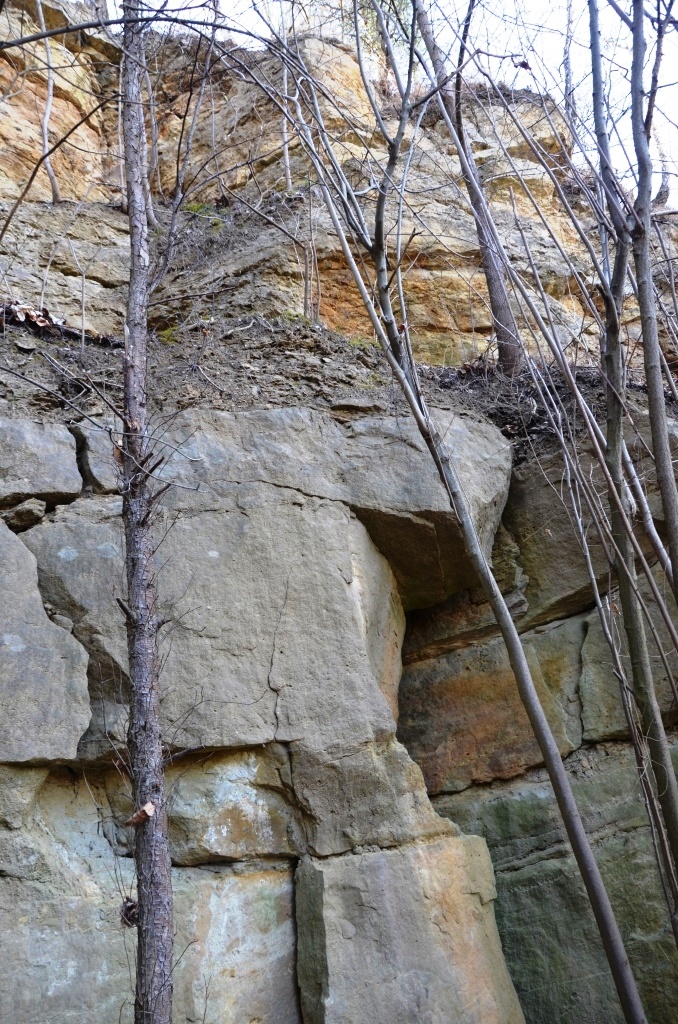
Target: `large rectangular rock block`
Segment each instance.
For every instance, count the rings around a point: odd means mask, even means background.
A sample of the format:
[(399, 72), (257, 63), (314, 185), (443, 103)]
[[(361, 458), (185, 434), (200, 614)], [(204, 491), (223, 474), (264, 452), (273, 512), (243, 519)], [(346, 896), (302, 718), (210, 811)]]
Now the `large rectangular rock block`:
[(77, 465), (75, 440), (66, 427), (58, 424), (41, 424), (23, 419), (0, 418), (0, 508), (6, 508), (32, 498), (37, 498), (53, 504), (73, 501), (81, 493), (82, 481)]
[(319, 861), (305, 860), (296, 871), (296, 899), (299, 930), (298, 968), (305, 1024), (514, 1024), (522, 1024), (523, 1016), (504, 962), (494, 920), (493, 903), (495, 894), (492, 871), (485, 843), (472, 837), (449, 837), (433, 842)]
[(87, 681), (87, 652), (65, 629), (49, 621), (39, 593), (35, 558), (18, 538), (0, 521), (0, 591), (2, 603), (0, 607), (0, 762), (63, 759), (76, 757), (78, 742), (90, 723), (90, 708)]

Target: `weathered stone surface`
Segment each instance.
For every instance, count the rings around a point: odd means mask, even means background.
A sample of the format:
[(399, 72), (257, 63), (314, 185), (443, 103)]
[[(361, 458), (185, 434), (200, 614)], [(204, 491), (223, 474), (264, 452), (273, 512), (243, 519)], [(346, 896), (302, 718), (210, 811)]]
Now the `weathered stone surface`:
[[(584, 740), (592, 741), (628, 737), (628, 730), (620, 696), (619, 683), (614, 673), (612, 658), (596, 610), (586, 620), (586, 637), (582, 650), (582, 671), (580, 687)], [(678, 711), (672, 687), (656, 645), (646, 624), (647, 639), (652, 668), (652, 675), (658, 700), (665, 720), (674, 725), (678, 717)], [(667, 626), (658, 610), (645, 576), (641, 574), (638, 580), (639, 590), (651, 614), (666, 659), (675, 679), (678, 668), (678, 654), (673, 646)], [(613, 615), (612, 627), (618, 639), (622, 661), (630, 685), (632, 685), (632, 675), (625, 634), (620, 616)], [(659, 568), (655, 567), (653, 574), (658, 588), (664, 599), (673, 623), (678, 623), (678, 611), (675, 600)], [(619, 608), (619, 599), (613, 594), (610, 604)]]
[[(94, 779), (56, 773), (40, 790), (25, 830), (0, 829), (0, 956), (7, 967), (0, 991), (0, 1012), (3, 1020), (32, 1024), (129, 1024), (133, 1018), (133, 997), (129, 969), (133, 937), (119, 925), (121, 898), (130, 891), (132, 860), (115, 858), (101, 827), (108, 814), (105, 795)], [(175, 1012), (177, 1019), (236, 1024), (254, 1020), (267, 1024), (298, 1024), (292, 873), (287, 863), (276, 861), (234, 870), (225, 865), (173, 871), (176, 924)]]
[[(525, 595), (528, 605), (526, 613), (518, 617), (519, 628), (523, 631), (545, 622), (582, 612), (594, 606), (593, 594), (585, 561), (577, 533), (561, 455), (556, 453), (515, 467), (502, 521), (519, 549), (518, 562), (528, 579)], [(652, 513), (661, 533), (663, 514), (653, 463), (647, 452), (652, 445), (646, 405), (637, 402), (631, 407), (632, 426), (627, 426), (627, 442)], [(609, 566), (594, 525), (584, 509), (584, 520), (592, 563), (601, 592), (606, 593), (610, 581)], [(578, 453), (584, 475), (603, 498), (603, 506), (607, 508), (605, 479), (589, 442), (582, 440)], [(678, 455), (678, 422), (669, 416), (668, 431), (672, 450)], [(655, 557), (643, 532), (639, 531), (638, 538), (653, 563)]]
[(5, 508), (35, 498), (51, 503), (70, 502), (80, 494), (82, 482), (77, 466), (75, 441), (65, 426), (54, 424), (38, 424), (25, 419), (0, 418), (0, 507)]
[[(108, 140), (106, 110), (95, 110), (111, 57), (116, 58), (116, 48), (94, 32), (51, 38), (50, 47), (54, 72), (54, 91), (50, 122), (50, 143), (60, 139), (67, 131), (74, 129), (67, 142), (53, 153), (51, 160), (63, 200), (108, 199), (113, 193), (106, 181)], [(13, 200), (18, 197), (42, 154), (41, 120), (47, 98), (47, 68), (44, 42), (38, 42), (0, 53), (0, 88), (5, 98), (0, 109), (0, 197)], [(0, 35), (3, 39), (20, 38), (40, 31), (34, 3), (18, 1), (5, 4), (0, 15)], [(96, 2), (64, 3), (43, 0), (43, 15), (48, 29), (98, 18)], [(34, 200), (51, 200), (51, 187), (43, 166), (38, 170), (29, 197)]]
[(89, 420), (72, 426), (71, 430), (77, 442), (80, 468), (86, 485), (94, 494), (118, 494), (121, 476), (120, 463), (116, 458), (119, 453), (119, 443), (121, 424), (119, 420), (111, 418), (102, 418), (100, 429)]
[(0, 523), (0, 592), (4, 595), (0, 639), (0, 762), (24, 761), (75, 757), (79, 739), (88, 727), (90, 712), (86, 673), (87, 657), (85, 650), (67, 632), (50, 622), (45, 612), (37, 586), (37, 575), (34, 557), (4, 523)]
[(17, 767), (5, 764), (0, 766), (0, 827), (11, 829), (18, 829), (25, 825), (33, 807), (38, 792), (42, 786), (49, 773), (49, 768), (35, 768)]
[(11, 508), (0, 511), (0, 518), (14, 533), (18, 533), (37, 525), (45, 515), (46, 509), (46, 502), (31, 498)]
[[(0, 265), (6, 273), (6, 286), (13, 297), (36, 306), (46, 306), (51, 314), (80, 329), (83, 323), (83, 287), (84, 291), (84, 328), (91, 333), (122, 335), (127, 285), (129, 278), (129, 240), (126, 216), (118, 209), (90, 202), (77, 205), (65, 202), (58, 204), (28, 203), (20, 207), (0, 245)], [(0, 215), (4, 220), (9, 208), (1, 204)]]
[[(530, 777), (436, 798), (435, 807), (467, 831), (486, 837), (496, 872), (498, 896), (496, 904), (497, 922), (509, 968), (529, 1024), (542, 1024), (546, 1021), (575, 1021), (579, 1024), (621, 1024), (623, 1017), (590, 907), (566, 838), (550, 785), (543, 769)], [(626, 745), (610, 744), (581, 749), (566, 760), (579, 806), (619, 922), (650, 1023), (672, 1024), (678, 992), (678, 958), (656, 870), (647, 817), (641, 801), (633, 753)]]
[[(518, 692), (502, 639), (498, 639), (405, 667), (400, 692), (399, 737), (422, 769), (430, 793), (461, 790), (472, 783), (512, 777), (542, 760)], [(562, 754), (569, 753), (581, 744), (581, 724), (578, 691), (585, 626), (581, 616), (525, 634), (522, 638), (532, 676)]]
[[(185, 319), (188, 298), (197, 309), (209, 295), (210, 316), (304, 314), (304, 247), (311, 238), (320, 281), (320, 317), (331, 327), (363, 339), (372, 332), (320, 196), (308, 203), (309, 162), (292, 132), (288, 150), (293, 192), (285, 191), (280, 112), (249, 81), (223, 67), (211, 68), (211, 100), (202, 104), (188, 164), (192, 190), (181, 216), (181, 250), (152, 307), (154, 323), (161, 328)], [(119, 211), (118, 121), (115, 102), (94, 111), (99, 99), (116, 92), (120, 52), (110, 36), (96, 30), (52, 38), (50, 43), (56, 76), (49, 137), (57, 138), (84, 120), (50, 158), (65, 203), (51, 210), (49, 177), (41, 167), (5, 239), (1, 263), (16, 297), (36, 304), (43, 291), (49, 308), (79, 325), (81, 285), (85, 281), (85, 322), (89, 330), (113, 334), (121, 328), (125, 280), (120, 280)], [(414, 138), (408, 128), (404, 145), (415, 142), (409, 169), (409, 202), (402, 231), (408, 235), (417, 226), (408, 252), (412, 258), (404, 283), (415, 349), (426, 362), (453, 363), (484, 352), (493, 331), (475, 228), (462, 188), (459, 160), (445, 127), (426, 120)], [(511, 206), (513, 186), (522, 222), (565, 343), (593, 326), (572, 282), (572, 272), (518, 184), (520, 173), (577, 269), (585, 270), (585, 250), (557, 201), (553, 185), (503, 106), (492, 93), (465, 96), (467, 129), (504, 244), (518, 269), (530, 272)], [(342, 138), (337, 156), (354, 182), (369, 181), (370, 166), (387, 154), (354, 57), (347, 47), (307, 34), (299, 41), (304, 61), (322, 85), (320, 94), (326, 126)], [(40, 121), (48, 92), (43, 42), (0, 54), (0, 84), (9, 87), (20, 74), (23, 87), (11, 89), (0, 113), (0, 199), (12, 201), (19, 195), (42, 152)], [(163, 41), (161, 61), (170, 89), (157, 90), (156, 111), (160, 132), (158, 176), (164, 198), (172, 193), (184, 117), (196, 100), (189, 81), (186, 44)], [(523, 91), (513, 93), (513, 109), (544, 152), (556, 152), (559, 142), (543, 113), (543, 97)], [(253, 173), (267, 197), (268, 224), (242, 206), (229, 211), (209, 205), (244, 189), (246, 201)], [(34, 3), (7, 2), (0, 21), (3, 38), (37, 31)], [(51, 27), (90, 19), (97, 4), (42, 0), (46, 23)], [(268, 80), (281, 82), (278, 60), (261, 51), (258, 73)], [(214, 174), (214, 137), (229, 155), (218, 176)], [(550, 117), (562, 139), (568, 130), (554, 104), (547, 98)], [(279, 222), (300, 239), (297, 247), (273, 225)], [(397, 205), (388, 203), (387, 219), (394, 222)], [(341, 111), (351, 112), (349, 133)], [(149, 41), (151, 64), (157, 58)]]
[[(626, 428), (626, 440), (653, 517), (661, 533), (664, 522), (664, 514), (652, 454), (652, 436), (648, 410), (646, 402), (639, 402), (635, 395), (630, 404), (630, 417), (633, 423)], [(678, 420), (668, 407), (667, 412), (667, 432), (669, 443), (675, 466), (678, 459)]]
[[(223, 188), (246, 192), (251, 173), (267, 195), (267, 211), (304, 241), (312, 234), (321, 286), (320, 315), (329, 326), (360, 338), (373, 334), (320, 196), (313, 199), (312, 225), (304, 208), (310, 163), (291, 132), (288, 151), (294, 194), (283, 194), (285, 175), (281, 157), (281, 112), (239, 77), (223, 70), (211, 104), (199, 116), (190, 160), (197, 179), (195, 196), (207, 202), (203, 211), (205, 244), (190, 243), (192, 296), (209, 296), (210, 309), (218, 314), (303, 312), (304, 282), (303, 257), (274, 227), (255, 226), (260, 245), (251, 246), (252, 220), (207, 205), (224, 198)], [(481, 354), (491, 337), (492, 325), (474, 222), (464, 195), (458, 157), (444, 125), (433, 117), (418, 129), (408, 175), (408, 201), (402, 232), (407, 236), (417, 228), (408, 250), (412, 258), (404, 284), (415, 351), (427, 363), (456, 363)], [(512, 186), (530, 246), (551, 299), (551, 311), (567, 342), (591, 323), (571, 284), (572, 274), (517, 181), (521, 173), (575, 266), (584, 267), (584, 249), (558, 204), (553, 185), (492, 90), (465, 96), (467, 128), (502, 237), (511, 257), (529, 278), (529, 266), (515, 222), (510, 191)], [(346, 46), (308, 34), (300, 39), (301, 57), (321, 85), (319, 95), (326, 126), (341, 138), (335, 154), (357, 187), (369, 186), (372, 161), (386, 158), (386, 148), (364, 89), (357, 60)], [(184, 110), (191, 104), (185, 54), (174, 54), (179, 86), (171, 102), (172, 115), (162, 121), (159, 174), (168, 195), (176, 172), (176, 149)], [(543, 113), (543, 98), (522, 90), (513, 94), (513, 109), (546, 152), (555, 152), (560, 144)], [(161, 295), (168, 320), (182, 318), (187, 277), (183, 264), (165, 283)], [(229, 159), (217, 179), (212, 172), (214, 132), (228, 144)], [(278, 61), (262, 52), (258, 72), (265, 80), (281, 82)], [(561, 138), (569, 133), (554, 103), (545, 100)], [(396, 201), (387, 204), (387, 224), (395, 223)], [(409, 127), (403, 143), (408, 147), (415, 140)], [(350, 111), (350, 131), (342, 117), (342, 111)]]
[[(518, 561), (528, 579), (525, 596), (529, 609), (518, 621), (521, 630), (585, 611), (593, 606), (593, 596), (585, 562), (573, 523), (570, 499), (565, 481), (562, 456), (558, 453), (518, 466), (514, 471), (502, 521), (520, 550)], [(594, 528), (588, 536), (593, 564), (601, 582), (608, 572), (608, 564)], [(590, 462), (583, 468), (587, 476), (591, 469)], [(600, 483), (598, 470), (593, 469), (594, 478)]]
[(305, 860), (296, 871), (296, 907), (300, 931), (298, 965), (305, 1024), (408, 1024), (427, 1020), (434, 1024), (490, 1024), (523, 1022), (523, 1017), (503, 960), (491, 905), (495, 895), (491, 867), (485, 845), (469, 837), (451, 837), (435, 842), (321, 861)]
[[(222, 484), (220, 497), (209, 494), (212, 510), (170, 515), (162, 528), (164, 602), (175, 623), (164, 648), (162, 711), (166, 741), (173, 749), (197, 746), (239, 748), (278, 741), (291, 744), (293, 786), (306, 818), (306, 843), (322, 856), (373, 843), (392, 845), (416, 835), (440, 832), (445, 824), (431, 812), (420, 773), (394, 739), (395, 723), (390, 708), (400, 671), (399, 655), (404, 619), (391, 572), (345, 505), (262, 484)], [(98, 497), (60, 509), (54, 518), (22, 536), (39, 560), (42, 593), (56, 611), (73, 621), (73, 633), (90, 652), (90, 690), (96, 703), (93, 729), (80, 747), (81, 756), (106, 754), (115, 740), (122, 739), (127, 667), (124, 625), (114, 598), (124, 592), (119, 499)]]
[[(214, 508), (214, 501), (232, 501), (233, 485), (261, 483), (296, 489), (305, 495), (341, 501), (354, 511), (394, 570), (406, 608), (436, 603), (476, 581), (462, 550), (458, 525), (429, 455), (411, 417), (358, 416), (341, 423), (328, 414), (302, 407), (236, 414), (197, 410), (178, 415), (168, 440), (179, 449), (167, 448), (170, 464), (164, 475), (182, 485), (167, 499), (179, 509), (190, 500), (192, 508)], [(490, 555), (509, 487), (511, 467), (510, 447), (495, 426), (475, 417), (439, 409), (435, 418), (454, 456), (484, 549)], [(105, 433), (80, 425), (84, 465), (96, 491), (114, 490), (116, 485), (111, 444)], [(200, 491), (191, 498), (187, 489), (198, 487)]]
[[(305, 849), (299, 811), (292, 805), (293, 795), (289, 754), (282, 745), (273, 744), (262, 749), (200, 756), (191, 760), (184, 758), (166, 771), (169, 800), (171, 857), (175, 865), (191, 865), (268, 857), (290, 857)], [(134, 828), (123, 828), (134, 808), (129, 780), (115, 769), (106, 774), (106, 793), (116, 821), (119, 852), (132, 852), (134, 844)]]
[[(411, 611), (407, 617), (407, 628), (402, 654), (403, 663), (408, 664), (435, 657), (499, 635), (496, 620), (481, 586), (454, 595), (436, 606)], [(528, 609), (525, 593), (528, 581), (519, 563), (520, 550), (501, 523), (492, 548), (492, 564), (494, 575), (514, 619), (520, 619)]]

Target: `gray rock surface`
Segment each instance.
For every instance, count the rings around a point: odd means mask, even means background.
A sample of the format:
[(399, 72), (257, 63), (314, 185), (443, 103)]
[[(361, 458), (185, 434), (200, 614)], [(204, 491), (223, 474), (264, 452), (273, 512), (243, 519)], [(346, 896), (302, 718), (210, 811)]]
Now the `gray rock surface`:
[(13, 507), (0, 511), (0, 518), (14, 533), (18, 533), (37, 525), (45, 515), (46, 509), (46, 503), (38, 499), (30, 498)]
[[(290, 857), (301, 852), (305, 846), (299, 811), (294, 804), (289, 751), (282, 745), (272, 744), (266, 747), (232, 753), (218, 752), (185, 758), (168, 768), (166, 776), (169, 799), (171, 856), (174, 864), (182, 866), (270, 857)], [(117, 851), (130, 854), (134, 845), (134, 829), (123, 826), (134, 810), (130, 782), (126, 775), (112, 768), (105, 776), (106, 794), (115, 819)]]
[(72, 501), (79, 495), (82, 487), (82, 480), (77, 466), (75, 441), (65, 426), (54, 424), (38, 424), (25, 419), (0, 418), (0, 508), (7, 508), (35, 497), (52, 504)]
[[(211, 508), (214, 501), (231, 501), (234, 485), (263, 483), (296, 490), (305, 496), (331, 499), (348, 505), (366, 526), (371, 538), (394, 570), (405, 607), (435, 603), (468, 586), (475, 578), (461, 551), (459, 528), (429, 455), (410, 417), (361, 416), (342, 422), (323, 412), (302, 408), (285, 408), (232, 414), (198, 409), (178, 415), (171, 423), (164, 452), (170, 462), (161, 475), (182, 485), (167, 498), (174, 507), (185, 507), (190, 497), (189, 488), (200, 488), (192, 498), (192, 507)], [(458, 469), (484, 547), (489, 555), (508, 492), (511, 468), (510, 447), (496, 428), (482, 420), (441, 410), (436, 413), (440, 429), (457, 460)], [(96, 490), (115, 491), (116, 472), (108, 435), (83, 424), (78, 428), (87, 448), (83, 456)]]
[(450, 837), (434, 842), (320, 861), (305, 860), (296, 871), (296, 902), (299, 927), (299, 973), (304, 1024), (420, 1024), (522, 1024), (523, 1016), (504, 965), (493, 913), (494, 888), (492, 870), (484, 843), (477, 843), (473, 837)]
[[(20, 830), (0, 827), (0, 956), (3, 966), (3, 983), (0, 987), (1, 1020), (37, 1024), (132, 1024), (133, 998), (129, 969), (134, 937), (121, 926), (119, 915), (123, 897), (131, 890), (131, 860), (114, 858), (104, 834), (109, 812), (104, 791), (92, 780), (67, 772), (55, 772), (34, 797)], [(288, 861), (270, 861), (265, 864), (174, 869), (173, 878), (177, 932), (175, 943), (177, 966), (174, 974), (176, 1019), (225, 1024), (260, 1021), (264, 1024), (300, 1024), (295, 977), (295, 940), (292, 873)], [(0, 806), (5, 805), (4, 784), (16, 785), (18, 769), (10, 782), (0, 772)], [(36, 788), (35, 770), (30, 770), (23, 792)]]
[[(175, 1009), (180, 1018), (201, 1020), (205, 1011), (205, 976), (210, 979), (205, 1021), (299, 1024), (290, 866), (303, 856), (297, 929), (305, 942), (329, 924), (324, 905), (305, 900), (306, 871), (325, 874), (339, 901), (352, 889), (380, 902), (382, 920), (368, 914), (353, 945), (355, 992), (371, 991), (390, 1021), (419, 1021), (430, 1008), (432, 1022), (519, 1024), (522, 1018), (503, 960), (492, 913), (492, 874), (483, 841), (462, 839), (431, 807), (420, 771), (395, 736), (405, 618), (398, 583), (381, 549), (392, 548), (402, 593), (419, 601), (430, 568), (420, 553), (433, 551), (433, 600), (469, 583), (468, 569), (459, 560), (456, 524), (412, 425), (383, 417), (356, 417), (340, 423), (327, 414), (295, 409), (239, 416), (199, 413), (176, 416), (165, 439), (173, 488), (156, 524), (163, 610), (172, 619), (163, 641), (162, 710), (166, 745), (181, 757), (167, 771), (179, 949), (187, 948), (177, 975)], [(0, 776), (15, 793), (0, 792), (0, 916), (4, 915), (6, 958), (17, 964), (24, 991), (9, 990), (25, 1024), (75, 1024), (95, 1016), (104, 1024), (118, 1019), (128, 983), (125, 934), (117, 923), (122, 892), (130, 883), (129, 787), (123, 771), (111, 767), (112, 749), (124, 745), (128, 680), (124, 623), (114, 598), (124, 596), (123, 539), (111, 438), (76, 430), (86, 493), (16, 537), (2, 525), (7, 542), (32, 570), (31, 591), (44, 630), (80, 655), (80, 668), (57, 686), (68, 702), (67, 750), (56, 748), (43, 756), (81, 761), (74, 771)], [(446, 424), (460, 458), (479, 530), (488, 551), (503, 507), (511, 465), (500, 434), (468, 418), (447, 416)], [(299, 957), (301, 992), (312, 1001), (315, 965)], [(373, 1014), (338, 986), (337, 999), (349, 998), (347, 1024)], [(88, 993), (74, 1011), (72, 988), (60, 982), (75, 975)], [(18, 903), (29, 908), (20, 928), (12, 930), (9, 917)], [(74, 715), (73, 678), (77, 676), (84, 721)], [(392, 984), (389, 964), (408, 969), (403, 983)], [(486, 464), (476, 473), (470, 458), (476, 449)], [(340, 951), (329, 944), (321, 953), (330, 964)], [(400, 913), (408, 932), (395, 927)]]
[(64, 630), (50, 621), (44, 609), (39, 591), (35, 558), (5, 524), (0, 522), (0, 592), (3, 596), (3, 609), (0, 627), (0, 762), (65, 759), (76, 757), (78, 743), (90, 722), (90, 708), (87, 684), (87, 654), (83, 647)]
[[(164, 595), (174, 624), (163, 647), (164, 731), (170, 747), (239, 748), (278, 741), (291, 745), (293, 786), (304, 811), (310, 848), (324, 855), (371, 843), (391, 845), (415, 835), (439, 832), (444, 824), (432, 814), (418, 770), (394, 739), (395, 724), (391, 708), (400, 672), (400, 647), (404, 622), (392, 574), (361, 526), (344, 505), (261, 484), (248, 484), (224, 493), (210, 511), (170, 514), (162, 530)], [(43, 596), (60, 613), (73, 621), (73, 634), (90, 651), (90, 687), (95, 703), (94, 731), (106, 725), (107, 734), (89, 732), (80, 754), (108, 752), (111, 742), (122, 738), (127, 665), (124, 625), (114, 599), (122, 592), (122, 546), (118, 498), (93, 498), (62, 509), (49, 521), (22, 536), (38, 558)]]

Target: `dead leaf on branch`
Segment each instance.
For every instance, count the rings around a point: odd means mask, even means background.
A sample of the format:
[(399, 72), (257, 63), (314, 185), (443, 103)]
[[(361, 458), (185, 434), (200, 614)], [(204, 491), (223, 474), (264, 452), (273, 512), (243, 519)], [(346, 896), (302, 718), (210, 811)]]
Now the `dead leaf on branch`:
[(151, 801), (149, 801), (140, 808), (124, 823), (125, 827), (131, 826), (138, 827), (154, 815), (156, 809), (155, 804)]
[(126, 898), (121, 907), (120, 916), (121, 924), (125, 927), (130, 928), (138, 926), (139, 911), (137, 901), (130, 898)]

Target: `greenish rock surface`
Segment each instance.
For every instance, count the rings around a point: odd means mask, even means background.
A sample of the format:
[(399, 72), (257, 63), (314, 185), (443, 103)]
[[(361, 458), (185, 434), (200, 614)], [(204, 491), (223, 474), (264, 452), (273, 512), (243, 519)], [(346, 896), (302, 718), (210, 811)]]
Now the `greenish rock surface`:
[[(434, 801), (437, 810), (457, 823), (464, 831), (486, 837), (496, 872), (497, 893), (496, 916), (506, 958), (528, 1024), (621, 1024), (623, 1017), (590, 907), (560, 820), (553, 793), (543, 769), (526, 778), (443, 796)], [(673, 1024), (678, 1003), (678, 958), (659, 881), (646, 814), (639, 793), (635, 763), (631, 749), (625, 744), (605, 744), (579, 750), (566, 761), (578, 804), (620, 924), (650, 1024)], [(673, 759), (678, 765), (678, 744)]]
[[(620, 698), (619, 683), (614, 673), (609, 650), (597, 612), (593, 612), (586, 621), (586, 637), (582, 650), (582, 672), (580, 686), (584, 740), (595, 741), (628, 737), (628, 728)], [(656, 640), (650, 631), (646, 630), (654, 684), (662, 713), (666, 724), (675, 724), (678, 719), (678, 708), (669, 677)], [(674, 679), (678, 678), (678, 653), (673, 646), (667, 626), (659, 611), (646, 578), (640, 574), (638, 581), (639, 592), (651, 613), (658, 640)], [(621, 659), (628, 681), (632, 681), (631, 667), (621, 617), (615, 610), (619, 605), (619, 599), (613, 594), (609, 603), (612, 613), (609, 618), (614, 635), (618, 638)], [(665, 579), (656, 566), (652, 573), (673, 624), (678, 624), (678, 609)]]

